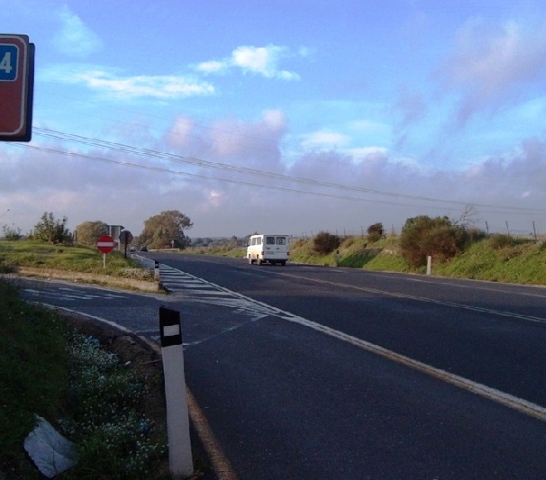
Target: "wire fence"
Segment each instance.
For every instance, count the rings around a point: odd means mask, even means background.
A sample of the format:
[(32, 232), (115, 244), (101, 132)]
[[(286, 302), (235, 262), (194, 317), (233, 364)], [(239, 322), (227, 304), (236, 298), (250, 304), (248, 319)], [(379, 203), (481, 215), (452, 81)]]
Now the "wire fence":
[[(470, 225), (469, 228), (475, 228), (483, 231), (488, 234), (503, 234), (519, 238), (528, 238), (537, 240), (546, 238), (546, 228), (542, 228), (542, 224), (538, 222), (533, 221), (529, 223), (528, 228), (521, 227), (522, 222), (513, 222), (520, 228), (512, 228), (509, 222), (501, 223), (491, 223), (486, 221)], [(334, 230), (326, 229), (320, 229), (290, 234), (292, 239), (307, 239), (314, 238), (319, 232), (324, 232), (341, 237), (368, 237), (368, 227), (361, 226), (359, 227), (343, 228)], [(388, 236), (396, 236), (401, 234), (403, 225), (384, 225), (384, 234)]]

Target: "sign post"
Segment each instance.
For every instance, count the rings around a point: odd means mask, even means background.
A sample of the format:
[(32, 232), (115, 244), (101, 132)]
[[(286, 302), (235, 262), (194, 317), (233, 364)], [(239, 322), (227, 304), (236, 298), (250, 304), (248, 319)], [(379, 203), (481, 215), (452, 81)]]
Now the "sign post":
[(0, 34), (0, 141), (12, 141), (29, 142), (31, 138), (34, 77), (34, 56), (35, 48), (34, 44), (30, 43), (27, 35), (20, 35)]
[(97, 239), (96, 245), (99, 251), (103, 253), (103, 268), (107, 267), (106, 266), (106, 254), (111, 252), (115, 248), (115, 243), (112, 237), (108, 235), (102, 235)]
[(119, 236), (119, 240), (122, 245), (124, 245), (124, 257), (127, 258), (127, 247), (133, 240), (133, 236), (131, 232), (127, 230), (123, 230), (120, 234)]

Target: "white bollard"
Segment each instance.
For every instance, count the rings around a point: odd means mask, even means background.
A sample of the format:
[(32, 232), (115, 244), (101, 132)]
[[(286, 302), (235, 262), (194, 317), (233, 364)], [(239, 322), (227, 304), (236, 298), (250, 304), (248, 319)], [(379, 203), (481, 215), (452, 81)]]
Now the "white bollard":
[(156, 261), (154, 263), (154, 278), (157, 280), (159, 280), (160, 276), (160, 268), (159, 263), (160, 262)]
[(427, 256), (427, 268), (426, 273), (427, 275), (431, 275), (432, 257), (433, 256)]
[(180, 322), (180, 315), (178, 311), (168, 309), (161, 306), (159, 311), (162, 354), (164, 373), (167, 417), (167, 428), (169, 451), (169, 461), (170, 473), (176, 478), (187, 478), (193, 475), (193, 463), (191, 449), (188, 409), (184, 371), (183, 349)]

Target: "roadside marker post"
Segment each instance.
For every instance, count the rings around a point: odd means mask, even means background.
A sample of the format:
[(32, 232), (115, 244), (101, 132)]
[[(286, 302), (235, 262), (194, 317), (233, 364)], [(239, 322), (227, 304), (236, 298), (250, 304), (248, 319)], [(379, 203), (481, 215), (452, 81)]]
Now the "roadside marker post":
[(169, 463), (170, 473), (176, 478), (189, 478), (193, 473), (193, 459), (192, 459), (187, 396), (185, 383), (182, 339), (179, 312), (161, 306), (159, 310), (160, 330), (164, 376), (167, 418), (167, 430), (169, 450)]
[(156, 260), (154, 264), (154, 278), (157, 280), (159, 280), (160, 276), (160, 268), (159, 261)]

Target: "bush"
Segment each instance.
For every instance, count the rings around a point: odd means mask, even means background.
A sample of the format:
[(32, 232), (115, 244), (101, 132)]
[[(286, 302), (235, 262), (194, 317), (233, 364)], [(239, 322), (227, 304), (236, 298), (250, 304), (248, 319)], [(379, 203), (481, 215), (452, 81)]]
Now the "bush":
[(313, 240), (313, 247), (316, 253), (322, 255), (326, 255), (331, 253), (340, 246), (341, 242), (339, 236), (330, 234), (326, 232), (319, 232)]
[(495, 234), (490, 237), (490, 243), (491, 247), (495, 250), (499, 250), (508, 247), (512, 247), (517, 244), (517, 240), (513, 237), (507, 234)]
[(377, 224), (370, 225), (367, 230), (368, 238), (369, 241), (373, 243), (378, 241), (382, 238), (384, 234), (384, 230), (383, 225), (382, 223), (375, 223)]
[(468, 231), (464, 227), (455, 225), (446, 217), (431, 218), (427, 216), (419, 216), (407, 220), (402, 230), (400, 242), (402, 256), (412, 267), (419, 267), (426, 264), (428, 255), (434, 256), (438, 261), (442, 262), (452, 258), (460, 253), (473, 241), (480, 237), (479, 231)]

